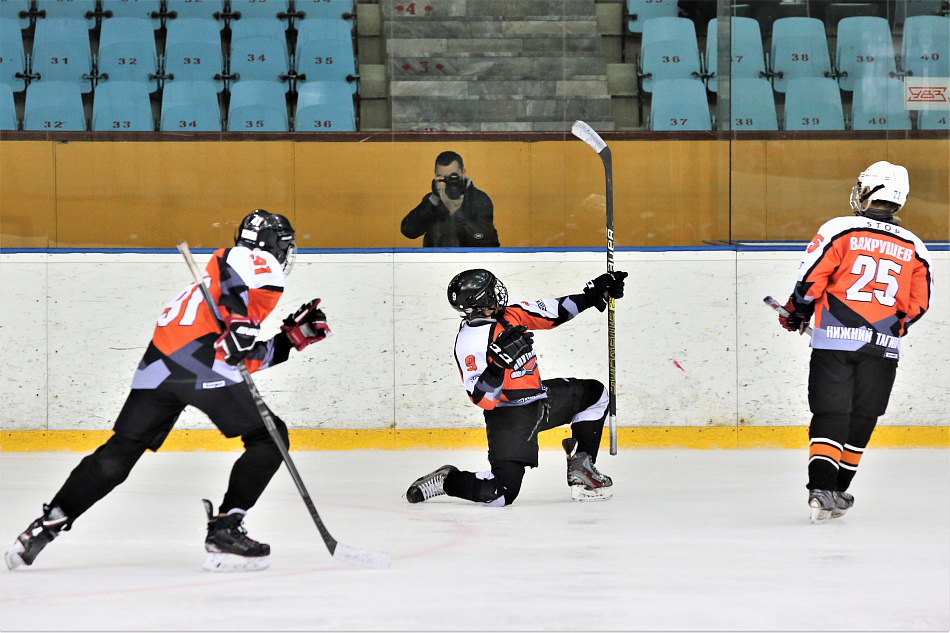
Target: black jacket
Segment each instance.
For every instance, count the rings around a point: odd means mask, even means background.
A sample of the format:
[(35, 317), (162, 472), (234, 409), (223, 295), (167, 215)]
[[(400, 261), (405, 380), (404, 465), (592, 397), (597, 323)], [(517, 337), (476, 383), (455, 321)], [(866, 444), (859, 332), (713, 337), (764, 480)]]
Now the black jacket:
[(415, 239), (424, 234), (423, 247), (499, 247), (498, 233), (493, 225), (493, 205), (488, 195), (477, 188), (469, 180), (462, 205), (455, 214), (451, 214), (440, 199), (437, 204), (432, 203), (433, 194), (427, 194), (418, 206), (408, 213), (401, 223), (401, 232), (406, 238)]

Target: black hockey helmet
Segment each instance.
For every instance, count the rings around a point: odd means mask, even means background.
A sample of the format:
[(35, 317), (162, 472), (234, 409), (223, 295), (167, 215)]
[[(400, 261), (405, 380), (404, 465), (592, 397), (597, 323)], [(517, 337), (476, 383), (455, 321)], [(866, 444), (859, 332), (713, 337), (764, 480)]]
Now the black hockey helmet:
[(275, 256), (280, 263), (285, 274), (289, 273), (293, 265), (296, 255), (295, 232), (288, 219), (284, 215), (270, 213), (262, 209), (257, 209), (246, 216), (240, 224), (235, 240), (235, 244), (252, 249), (264, 250)]
[(453, 278), (448, 286), (447, 297), (450, 304), (463, 318), (470, 319), (481, 315), (485, 311), (498, 309), (507, 305), (508, 295), (506, 286), (489, 271), (484, 269), (472, 269), (460, 273)]

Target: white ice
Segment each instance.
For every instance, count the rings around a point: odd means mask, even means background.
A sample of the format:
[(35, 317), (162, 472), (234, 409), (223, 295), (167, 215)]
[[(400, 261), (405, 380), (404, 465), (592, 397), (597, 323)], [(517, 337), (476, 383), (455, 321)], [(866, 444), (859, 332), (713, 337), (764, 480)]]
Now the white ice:
[[(218, 575), (202, 570), (205, 522), (200, 498), (220, 501), (235, 453), (148, 453), (125, 482), (46, 548), (31, 567), (0, 572), (0, 630), (67, 631), (481, 630), (950, 630), (950, 451), (943, 449), (875, 449), (871, 443), (852, 488), (857, 503), (845, 517), (817, 526), (808, 522), (805, 450), (623, 450), (613, 458), (604, 451), (598, 464), (615, 482), (615, 497), (608, 502), (572, 503), (565, 479), (563, 454), (543, 450), (540, 468), (528, 471), (520, 498), (509, 508), (487, 508), (445, 496), (413, 506), (401, 498), (412, 479), (448, 462), (473, 471), (488, 467), (482, 451), (337, 451), (292, 453), (329, 532), (346, 545), (389, 551), (394, 561), (388, 571), (346, 567), (330, 557), (285, 469), (279, 473), (245, 522), (251, 536), (272, 545), (270, 570)], [(75, 453), (0, 453), (0, 543), (5, 549), (36, 516), (82, 456)]]

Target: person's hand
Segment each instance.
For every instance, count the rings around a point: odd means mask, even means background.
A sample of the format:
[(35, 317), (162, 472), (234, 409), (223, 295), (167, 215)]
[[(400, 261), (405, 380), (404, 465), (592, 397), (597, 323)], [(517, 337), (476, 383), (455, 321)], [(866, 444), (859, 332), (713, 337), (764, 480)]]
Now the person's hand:
[(324, 340), (331, 332), (331, 328), (327, 325), (325, 313), (317, 307), (321, 300), (317, 298), (303, 305), (294, 313), (285, 318), (280, 328), (298, 351), (302, 351), (307, 345)]
[(238, 364), (252, 348), (256, 338), (260, 332), (260, 325), (249, 317), (237, 316), (225, 317), (225, 330), (214, 343), (214, 347), (221, 355), (227, 364), (234, 366)]
[(504, 330), (495, 340), (489, 344), (486, 355), (489, 360), (500, 367), (508, 369), (513, 368), (520, 358), (531, 350), (533, 341), (533, 333), (527, 331), (527, 326), (519, 325)]
[(807, 315), (797, 312), (791, 296), (783, 308), (789, 314), (786, 316), (781, 314), (778, 318), (781, 326), (788, 331), (793, 332), (797, 331), (801, 334), (804, 332), (808, 322)]
[(585, 295), (587, 296), (592, 306), (602, 312), (606, 309), (608, 296), (615, 299), (622, 298), (624, 293), (624, 279), (629, 275), (621, 271), (612, 271), (614, 272), (605, 273), (588, 282), (584, 290)]

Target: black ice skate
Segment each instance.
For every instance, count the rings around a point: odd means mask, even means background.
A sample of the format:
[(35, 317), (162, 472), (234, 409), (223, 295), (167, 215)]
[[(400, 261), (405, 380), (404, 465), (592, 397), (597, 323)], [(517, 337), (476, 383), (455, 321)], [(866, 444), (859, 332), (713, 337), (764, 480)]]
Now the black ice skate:
[(260, 543), (248, 537), (242, 523), (244, 517), (243, 513), (235, 513), (224, 516), (214, 516), (212, 503), (205, 498), (203, 502), (208, 518), (208, 532), (205, 543), (205, 549), (209, 553), (203, 566), (205, 570), (219, 572), (250, 571), (266, 569), (269, 565), (270, 546), (266, 544)]
[(451, 465), (446, 465), (414, 481), (407, 491), (406, 496), (409, 503), (419, 503), (427, 500), (433, 497), (445, 494), (444, 487), (444, 481), (447, 475), (453, 472), (458, 472), (457, 468)]
[(608, 476), (602, 474), (595, 467), (589, 454), (585, 452), (577, 452), (577, 440), (573, 438), (567, 438), (562, 441), (562, 445), (567, 455), (567, 482), (571, 489), (572, 499), (576, 501), (594, 501), (607, 500), (612, 497), (612, 479)]
[(821, 523), (831, 518), (837, 518), (842, 516), (854, 505), (854, 498), (850, 493), (826, 490), (814, 489), (809, 492), (808, 504), (811, 508), (810, 519), (812, 523), (816, 524)]
[(32, 522), (25, 531), (18, 536), (14, 544), (5, 554), (5, 561), (8, 568), (13, 571), (22, 564), (31, 565), (39, 553), (60, 533), (67, 523), (68, 518), (59, 507), (52, 507), (43, 504), (44, 515)]

